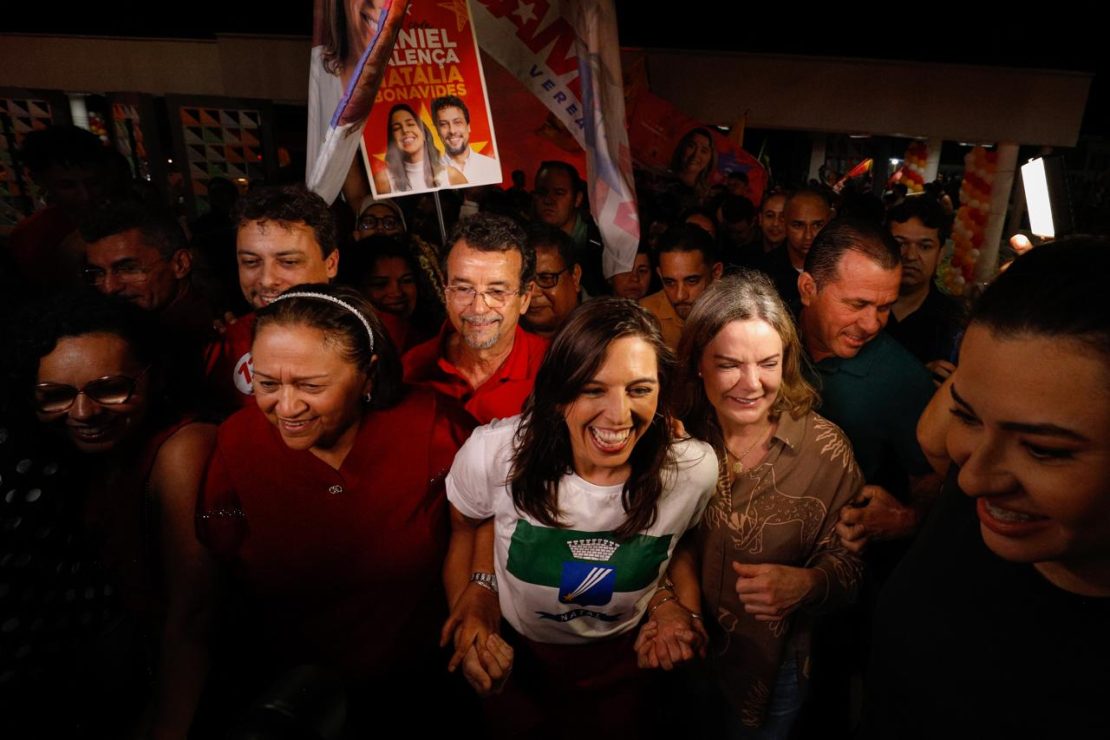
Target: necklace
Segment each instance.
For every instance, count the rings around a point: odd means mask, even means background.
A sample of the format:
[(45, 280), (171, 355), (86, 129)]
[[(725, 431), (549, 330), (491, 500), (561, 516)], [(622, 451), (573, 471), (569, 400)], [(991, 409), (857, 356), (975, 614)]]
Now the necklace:
[(746, 469), (743, 462), (753, 450), (769, 440), (776, 426), (772, 423), (765, 435), (762, 435), (740, 455), (738, 456), (726, 447), (726, 453), (735, 460), (732, 466), (732, 472), (737, 475), (744, 473)]

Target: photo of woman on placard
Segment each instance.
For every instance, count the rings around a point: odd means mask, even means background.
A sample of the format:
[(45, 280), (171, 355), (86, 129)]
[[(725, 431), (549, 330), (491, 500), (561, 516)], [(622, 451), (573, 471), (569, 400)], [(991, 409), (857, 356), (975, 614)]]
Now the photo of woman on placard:
[(374, 188), (379, 194), (388, 193), (418, 192), (455, 185), (464, 185), (468, 181), (456, 168), (443, 164), (442, 153), (435, 144), (431, 131), (408, 104), (400, 103), (393, 106), (389, 115), (386, 136), (386, 169), (374, 174)]

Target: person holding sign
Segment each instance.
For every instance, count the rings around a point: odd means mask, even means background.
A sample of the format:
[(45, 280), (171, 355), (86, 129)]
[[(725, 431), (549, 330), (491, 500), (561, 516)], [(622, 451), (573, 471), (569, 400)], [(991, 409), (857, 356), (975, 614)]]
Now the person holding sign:
[(388, 117), (387, 136), (386, 169), (374, 174), (374, 187), (379, 194), (390, 193), (419, 192), (454, 185), (464, 185), (468, 181), (454, 166), (443, 164), (443, 155), (435, 145), (428, 127), (408, 104), (400, 103), (393, 106)]

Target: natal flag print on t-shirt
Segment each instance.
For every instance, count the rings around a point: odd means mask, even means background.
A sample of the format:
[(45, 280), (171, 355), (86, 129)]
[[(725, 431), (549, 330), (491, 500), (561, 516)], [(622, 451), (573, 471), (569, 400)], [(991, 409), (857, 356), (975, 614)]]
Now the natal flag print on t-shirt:
[(595, 532), (549, 528), (518, 519), (509, 546), (507, 569), (516, 579), (535, 585), (557, 589), (557, 601), (553, 602), (550, 611), (537, 610), (536, 615), (541, 619), (565, 622), (582, 617), (589, 617), (607, 622), (623, 618), (622, 609), (630, 605), (627, 599), (618, 599), (618, 603), (608, 610), (581, 608), (562, 610), (560, 606), (601, 607), (612, 604), (614, 595), (639, 592), (655, 583), (659, 576), (661, 566), (667, 558), (672, 535), (637, 535), (622, 543), (617, 541), (609, 531)]

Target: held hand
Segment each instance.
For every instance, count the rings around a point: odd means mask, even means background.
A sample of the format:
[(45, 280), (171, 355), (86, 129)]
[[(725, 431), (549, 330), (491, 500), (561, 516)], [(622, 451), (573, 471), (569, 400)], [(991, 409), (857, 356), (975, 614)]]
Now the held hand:
[(813, 598), (822, 577), (811, 569), (771, 564), (743, 564), (733, 560), (732, 567), (737, 574), (736, 591), (747, 612), (760, 621), (773, 621), (783, 619)]
[(692, 617), (688, 611), (676, 602), (668, 601), (657, 608), (649, 621), (642, 626), (634, 647), (637, 653), (637, 661), (640, 668), (671, 670), (679, 663), (691, 660), (696, 656), (705, 657), (708, 637), (699, 620)]
[(482, 647), (471, 645), (466, 651), (462, 664), (462, 674), (478, 695), (483, 697), (500, 693), (504, 687), (511, 673), (514, 657), (513, 649), (497, 633), (489, 635)]
[(836, 529), (845, 548), (854, 553), (860, 553), (869, 540), (897, 539), (909, 536), (917, 528), (917, 513), (909, 507), (902, 504), (881, 486), (866, 485), (850, 505), (842, 507)]
[(498, 596), (489, 590), (471, 582), (457, 600), (441, 632), (440, 646), (442, 647), (453, 641), (455, 651), (448, 665), (448, 671), (453, 672), (464, 659), (471, 648), (486, 644), (490, 636), (496, 635), (499, 629), (500, 611)]

